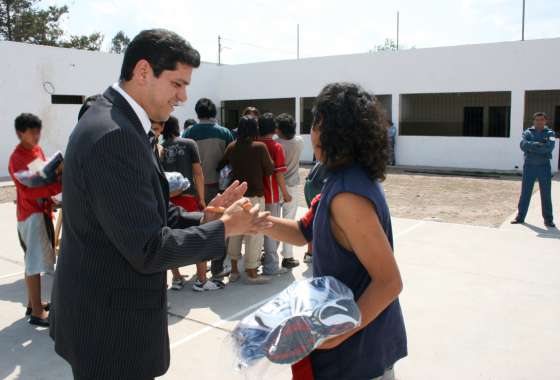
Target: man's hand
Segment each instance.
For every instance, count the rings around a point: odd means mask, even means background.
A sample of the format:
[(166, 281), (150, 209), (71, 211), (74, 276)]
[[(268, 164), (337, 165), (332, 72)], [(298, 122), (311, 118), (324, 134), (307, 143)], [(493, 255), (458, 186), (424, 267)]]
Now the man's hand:
[(224, 222), (225, 228), (225, 233), (226, 237), (249, 234), (254, 234), (259, 233), (265, 229), (272, 227), (272, 223), (267, 220), (267, 219), (270, 214), (269, 212), (259, 212), (260, 206), (257, 204), (248, 209), (247, 205), (250, 204), (247, 198), (242, 198), (229, 207), (224, 213), (220, 219)]
[(222, 193), (217, 195), (216, 197), (209, 202), (207, 206), (211, 207), (211, 210), (204, 209), (204, 215), (203, 222), (207, 222), (219, 219), (224, 214), (218, 210), (226, 209), (243, 197), (243, 196), (247, 190), (247, 183), (245, 182), (241, 183), (236, 180)]

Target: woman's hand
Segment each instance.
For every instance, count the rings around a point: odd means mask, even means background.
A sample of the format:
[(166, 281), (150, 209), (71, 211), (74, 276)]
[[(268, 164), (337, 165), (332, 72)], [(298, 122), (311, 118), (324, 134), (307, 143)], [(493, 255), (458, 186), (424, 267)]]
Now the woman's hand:
[(351, 336), (353, 335), (354, 330), (351, 330), (351, 331), (339, 336), (334, 337), (327, 340), (316, 349), (320, 350), (329, 350), (337, 347), (345, 341)]
[(254, 234), (260, 233), (264, 230), (272, 227), (272, 223), (267, 220), (267, 219), (270, 214), (269, 212), (259, 212), (260, 204), (252, 205), (245, 197), (236, 202), (225, 211), (220, 219), (224, 224), (226, 237), (241, 235)]
[(241, 183), (236, 180), (222, 193), (217, 195), (216, 197), (209, 202), (207, 206), (212, 207), (209, 209), (205, 208), (204, 213), (203, 222), (206, 223), (221, 218), (223, 214), (222, 210), (226, 209), (243, 197), (243, 196), (247, 190), (247, 183), (245, 182)]

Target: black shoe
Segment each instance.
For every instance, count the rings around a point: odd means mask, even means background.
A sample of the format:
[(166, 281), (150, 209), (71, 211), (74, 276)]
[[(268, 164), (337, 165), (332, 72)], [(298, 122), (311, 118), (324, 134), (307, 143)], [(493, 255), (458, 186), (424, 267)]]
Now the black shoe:
[(516, 218), (509, 223), (511, 224), (523, 224), (524, 222), (525, 221), (517, 218)]
[[(32, 311), (32, 309), (31, 307), (27, 307), (25, 315), (27, 316), (31, 315)], [(43, 306), (43, 308), (45, 311), (49, 311), (50, 309), (50, 303), (47, 303), (47, 304)]]
[(45, 318), (45, 319), (33, 316), (30, 316), (29, 321), (28, 319), (29, 324), (38, 326), (43, 327), (49, 327), (49, 322), (48, 318)]
[(300, 265), (299, 261), (297, 259), (293, 258), (284, 258), (282, 261), (282, 267), (289, 269), (295, 268), (296, 267)]
[(556, 226), (553, 221), (545, 221), (545, 223), (544, 223), (546, 227), (555, 228)]

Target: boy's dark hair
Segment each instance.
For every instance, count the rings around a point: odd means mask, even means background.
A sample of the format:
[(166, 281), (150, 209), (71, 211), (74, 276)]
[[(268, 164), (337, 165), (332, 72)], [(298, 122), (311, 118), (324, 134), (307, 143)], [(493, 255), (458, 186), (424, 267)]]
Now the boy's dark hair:
[(259, 129), (257, 121), (254, 117), (250, 116), (244, 116), (240, 118), (237, 134), (238, 132), (238, 140), (252, 140), (258, 137), (259, 133)]
[(286, 139), (291, 140), (295, 136), (296, 132), (296, 125), (292, 116), (286, 113), (282, 113), (275, 118), (276, 126), (282, 133)]
[(260, 117), (258, 121), (259, 127), (259, 132), (260, 136), (264, 136), (275, 133), (276, 128), (276, 124), (274, 119), (274, 115), (269, 112), (264, 114)]
[(166, 122), (164, 124), (162, 132), (163, 138), (165, 140), (167, 140), (171, 138), (180, 136), (179, 125), (178, 119), (174, 116), (170, 116)]
[(33, 114), (29, 113), (21, 113), (15, 120), (15, 130), (19, 132), (24, 133), (29, 129), (42, 129), (42, 122), (40, 118)]
[(187, 119), (184, 123), (183, 127), (184, 129), (185, 130), (189, 128), (191, 126), (197, 123), (196, 120), (192, 119)]
[(200, 66), (200, 56), (199, 52), (180, 36), (175, 33), (165, 29), (142, 30), (130, 43), (125, 51), (121, 69), (120, 80), (124, 81), (128, 81), (132, 79), (134, 69), (136, 65), (140, 60), (144, 59), (149, 62), (156, 78), (165, 70), (176, 70), (178, 62), (184, 64), (197, 68)]
[(242, 115), (245, 116), (251, 115), (252, 116), (256, 117), (257, 119), (261, 117), (260, 112), (257, 108), (252, 106), (247, 106), (243, 111)]
[(195, 107), (195, 111), (199, 119), (206, 119), (215, 118), (217, 114), (216, 106), (213, 101), (207, 98), (202, 98), (197, 101)]
[(78, 120), (80, 120), (88, 109), (96, 102), (98, 98), (102, 97), (101, 93), (96, 95), (93, 95), (86, 98), (78, 113)]
[(359, 85), (351, 83), (332, 83), (323, 88), (314, 103), (312, 128), (320, 130), (320, 143), (323, 155), (323, 162), (329, 171), (338, 169), (354, 163), (359, 164), (367, 173), (372, 180), (385, 180), (386, 163), (389, 159), (389, 140), (387, 136), (387, 123), (382, 109), (374, 96), (362, 89)]
[(533, 114), (533, 120), (537, 118), (538, 117), (545, 117), (543, 118), (548, 119), (547, 114), (545, 112), (539, 111), (541, 112), (537, 112)]

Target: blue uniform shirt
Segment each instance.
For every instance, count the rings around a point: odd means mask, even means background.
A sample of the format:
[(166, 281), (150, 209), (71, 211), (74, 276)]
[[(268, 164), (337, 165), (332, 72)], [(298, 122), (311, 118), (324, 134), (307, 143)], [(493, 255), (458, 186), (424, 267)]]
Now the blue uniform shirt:
[(545, 126), (544, 131), (538, 131), (534, 126), (525, 130), (522, 135), (522, 139), (520, 146), (524, 153), (525, 157), (525, 165), (545, 165), (550, 164), (550, 160), (552, 159), (552, 154), (555, 144), (555, 132)]

